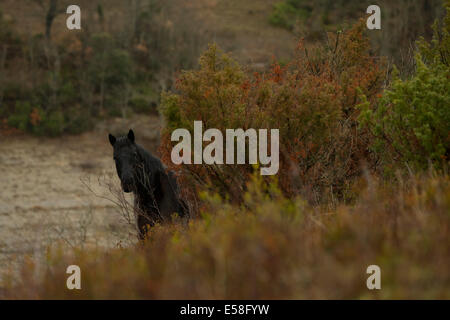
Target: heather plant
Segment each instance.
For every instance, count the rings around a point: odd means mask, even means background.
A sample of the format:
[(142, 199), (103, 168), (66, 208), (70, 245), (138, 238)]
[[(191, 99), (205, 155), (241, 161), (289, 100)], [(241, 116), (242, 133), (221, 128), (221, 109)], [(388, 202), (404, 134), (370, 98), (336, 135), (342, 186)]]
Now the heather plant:
[[(168, 164), (172, 145), (169, 134), (176, 128), (192, 129), (194, 120), (202, 120), (205, 128), (216, 128), (224, 132), (228, 128), (274, 128), (280, 130), (281, 165), (278, 176), (283, 192), (288, 195), (301, 194), (314, 203), (321, 203), (333, 198), (340, 199), (352, 198), (349, 192), (352, 180), (360, 174), (362, 161), (372, 162), (367, 152), (368, 136), (366, 130), (357, 128), (356, 118), (359, 111), (355, 108), (358, 100), (357, 87), (361, 88), (372, 101), (382, 89), (385, 73), (382, 61), (370, 56), (368, 39), (363, 36), (364, 26), (362, 22), (343, 33), (329, 34), (327, 44), (307, 49), (300, 41), (294, 59), (283, 67), (275, 62), (269, 72), (248, 74), (233, 60), (212, 44), (201, 58), (199, 70), (183, 72), (177, 82), (177, 93), (165, 93), (162, 100), (162, 113), (167, 123), (163, 131), (162, 154)], [(212, 188), (222, 195), (228, 194), (231, 201), (241, 201), (248, 175), (252, 170), (251, 166), (235, 165), (183, 165), (182, 168), (173, 168), (189, 173), (182, 178), (190, 181), (185, 185)]]

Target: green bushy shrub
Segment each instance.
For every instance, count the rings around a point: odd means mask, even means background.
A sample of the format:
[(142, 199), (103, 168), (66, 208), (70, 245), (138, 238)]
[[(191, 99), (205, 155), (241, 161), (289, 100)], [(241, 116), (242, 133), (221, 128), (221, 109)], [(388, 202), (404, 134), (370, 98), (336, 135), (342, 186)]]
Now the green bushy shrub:
[(78, 105), (68, 109), (64, 114), (64, 119), (65, 123), (64, 128), (64, 132), (71, 134), (79, 134), (93, 128), (95, 123), (95, 119), (90, 115), (89, 111), (82, 107)]
[(450, 156), (450, 72), (449, 68), (443, 65), (436, 67), (427, 67), (419, 55), (416, 59), (417, 67), (416, 75), (412, 79), (406, 80), (395, 79), (390, 89), (386, 91), (380, 100), (376, 109), (372, 110), (366, 102), (361, 105), (364, 111), (360, 117), (361, 123), (370, 127), (376, 139), (373, 144), (374, 150), (384, 158), (389, 165), (398, 164), (402, 166), (406, 163), (415, 169), (424, 169), (428, 167), (430, 161), (437, 167), (441, 167)]
[(8, 118), (8, 124), (11, 126), (23, 131), (32, 133), (38, 135), (42, 135), (55, 136), (59, 135), (65, 131), (66, 123), (67, 119), (65, 119), (63, 114), (60, 110), (54, 111), (45, 111), (40, 107), (33, 107), (29, 101), (18, 101), (12, 114)]
[(156, 114), (158, 113), (156, 102), (152, 101), (150, 101), (144, 97), (140, 96), (138, 96), (131, 99), (130, 98), (129, 104), (133, 111), (137, 113)]
[(419, 51), (424, 60), (427, 65), (438, 67), (440, 65), (444, 65), (450, 68), (450, 0), (446, 0), (445, 6), (447, 13), (441, 24), (437, 19), (433, 26), (433, 38), (429, 43), (422, 37), (419, 38), (418, 45)]
[(385, 161), (389, 167), (400, 165), (402, 168), (406, 164), (414, 169), (426, 169), (430, 163), (436, 168), (441, 168), (450, 158), (450, 41), (450, 0), (447, 5), (448, 13), (442, 30), (438, 30), (436, 22), (435, 27), (435, 35), (430, 44), (422, 39), (419, 43), (419, 52), (416, 56), (416, 72), (410, 79), (402, 80), (395, 76), (392, 85), (384, 94), (375, 108), (371, 108), (369, 103), (363, 99), (361, 106), (363, 111), (360, 117), (361, 125), (368, 127), (376, 138), (373, 144), (373, 148)]
[(62, 134), (65, 130), (65, 120), (64, 115), (60, 110), (56, 111), (47, 112), (42, 119), (41, 123), (35, 127), (34, 132), (41, 135), (58, 136)]
[(289, 0), (274, 4), (274, 8), (269, 20), (272, 25), (284, 28), (289, 30), (293, 29), (298, 19), (299, 20), (303, 20), (308, 19), (312, 11), (312, 7), (308, 5), (302, 0)]
[(13, 112), (8, 118), (8, 124), (23, 131), (27, 131), (31, 130), (30, 115), (32, 111), (32, 107), (30, 103), (28, 102), (16, 102), (15, 107)]

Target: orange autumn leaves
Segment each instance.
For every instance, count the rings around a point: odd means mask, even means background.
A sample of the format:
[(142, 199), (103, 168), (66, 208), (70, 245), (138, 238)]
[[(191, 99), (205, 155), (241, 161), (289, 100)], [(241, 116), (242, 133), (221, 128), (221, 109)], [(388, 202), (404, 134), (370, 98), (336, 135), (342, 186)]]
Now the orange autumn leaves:
[[(329, 196), (346, 199), (349, 182), (360, 174), (361, 162), (369, 163), (373, 160), (368, 150), (369, 138), (367, 131), (357, 129), (358, 87), (373, 102), (381, 92), (386, 74), (384, 61), (371, 55), (369, 41), (364, 35), (364, 26), (362, 22), (342, 33), (329, 34), (324, 44), (309, 48), (300, 40), (293, 59), (283, 66), (275, 62), (266, 73), (246, 73), (242, 67), (213, 44), (200, 59), (200, 69), (183, 72), (177, 82), (177, 92), (163, 95), (162, 112), (167, 121), (161, 145), (173, 146), (169, 135), (175, 128), (186, 128), (190, 131), (194, 120), (202, 120), (206, 128), (217, 128), (223, 131), (228, 128), (264, 128), (280, 130), (280, 169), (278, 178), (283, 192), (288, 195), (302, 195), (312, 202), (327, 201)], [(251, 166), (221, 166), (187, 165), (182, 168), (190, 174), (189, 183), (201, 189), (207, 185), (223, 195), (229, 194), (232, 201), (240, 202), (250, 174), (253, 170)], [(170, 163), (170, 148), (160, 150), (163, 156)]]

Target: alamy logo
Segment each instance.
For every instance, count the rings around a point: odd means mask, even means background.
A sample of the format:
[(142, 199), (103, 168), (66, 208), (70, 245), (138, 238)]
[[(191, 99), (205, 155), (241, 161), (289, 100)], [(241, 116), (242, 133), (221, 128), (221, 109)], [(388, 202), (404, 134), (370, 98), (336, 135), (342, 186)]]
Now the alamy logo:
[[(72, 15), (67, 18), (66, 25), (69, 30), (81, 30), (81, 8), (77, 5), (70, 5), (65, 12)], [(367, 21), (367, 28), (370, 30), (381, 30), (381, 8), (377, 5), (370, 5), (365, 12), (370, 15)]]
[(77, 5), (69, 5), (66, 11), (67, 14), (72, 14), (67, 18), (66, 23), (66, 25), (69, 30), (80, 30), (81, 28), (81, 10), (79, 6)]
[(380, 290), (381, 288), (381, 270), (379, 266), (375, 265), (369, 265), (366, 270), (367, 274), (370, 274), (366, 282), (367, 287), (370, 291), (375, 289)]
[[(212, 128), (207, 130), (203, 133), (203, 125), (202, 121), (194, 121), (194, 150), (193, 154), (194, 164), (220, 165), (223, 164), (245, 164), (248, 157), (248, 164), (261, 164), (260, 175), (274, 175), (278, 173), (279, 167), (279, 129), (270, 129), (270, 156), (268, 153), (268, 129), (259, 129), (258, 132), (254, 129), (226, 129), (225, 136), (225, 160), (224, 157), (224, 137), (220, 130)], [(181, 140), (172, 150), (171, 155), (171, 159), (174, 164), (192, 164), (192, 142), (191, 133), (186, 129), (175, 129), (171, 136), (171, 141), (177, 142)], [(203, 150), (203, 142), (211, 142), (206, 146)], [(235, 146), (238, 147), (235, 153)], [(248, 139), (248, 145), (245, 143)]]
[(66, 272), (68, 274), (72, 274), (67, 278), (66, 285), (69, 290), (78, 289), (76, 290), (81, 290), (81, 270), (79, 266), (75, 265), (71, 265), (67, 267)]
[(381, 10), (379, 6), (377, 5), (370, 5), (367, 9), (367, 14), (371, 14), (367, 20), (367, 28), (370, 30), (380, 30), (381, 28)]

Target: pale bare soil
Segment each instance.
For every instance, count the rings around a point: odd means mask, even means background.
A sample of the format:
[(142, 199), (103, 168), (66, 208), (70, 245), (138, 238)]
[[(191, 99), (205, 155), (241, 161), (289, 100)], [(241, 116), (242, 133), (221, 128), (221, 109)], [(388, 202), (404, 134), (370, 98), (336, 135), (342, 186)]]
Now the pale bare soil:
[[(24, 257), (29, 255), (41, 260), (47, 248), (56, 245), (59, 241), (70, 246), (93, 246), (110, 247), (127, 245), (135, 241), (133, 226), (125, 219), (116, 204), (109, 200), (117, 200), (117, 195), (109, 190), (120, 188), (112, 157), (112, 149), (108, 141), (107, 132), (117, 133), (124, 132), (131, 128), (135, 130), (138, 142), (154, 153), (159, 139), (159, 118), (138, 116), (131, 119), (115, 119), (99, 124), (95, 130), (79, 136), (69, 136), (51, 139), (26, 136), (5, 137), (0, 135), (0, 275), (7, 270), (17, 269)], [(132, 202), (132, 198), (125, 198)]]

